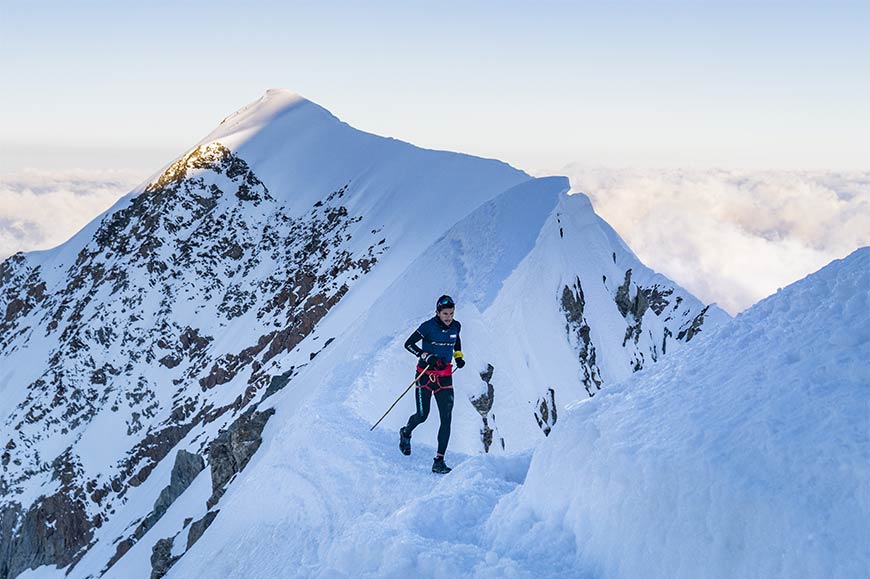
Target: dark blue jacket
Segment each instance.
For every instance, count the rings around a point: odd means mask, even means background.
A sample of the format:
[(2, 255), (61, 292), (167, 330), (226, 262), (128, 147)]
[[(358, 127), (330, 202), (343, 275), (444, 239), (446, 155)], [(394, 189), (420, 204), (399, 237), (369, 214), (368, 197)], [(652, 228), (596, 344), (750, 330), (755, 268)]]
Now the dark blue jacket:
[[(444, 325), (436, 315), (432, 318), (422, 323), (418, 329), (406, 340), (405, 345), (406, 350), (419, 357), (424, 353), (437, 355), (447, 363), (453, 361), (453, 351), (461, 351), (460, 331), (462, 326), (457, 320), (453, 320), (449, 326)], [(422, 339), (422, 348), (415, 344)]]

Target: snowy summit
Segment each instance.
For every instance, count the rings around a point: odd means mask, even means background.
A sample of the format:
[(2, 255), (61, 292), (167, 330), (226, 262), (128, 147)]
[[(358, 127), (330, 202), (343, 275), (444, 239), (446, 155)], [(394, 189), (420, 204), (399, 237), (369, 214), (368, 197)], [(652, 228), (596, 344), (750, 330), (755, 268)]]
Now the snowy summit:
[[(867, 398), (868, 252), (864, 249), (768, 299), (735, 320), (644, 265), (582, 194), (569, 195), (565, 177), (535, 178), (502, 162), (418, 147), (356, 130), (295, 92), (274, 90), (226, 118), (214, 131), (58, 248), (13, 256), (0, 265), (0, 445), (0, 579), (48, 577), (733, 577), (851, 577), (868, 568)], [(439, 294), (453, 296), (466, 366), (453, 372), (454, 402), (445, 476), (431, 473), (439, 412), (415, 429), (410, 457), (399, 452), (398, 430), (416, 410), (412, 392), (374, 429), (370, 428), (414, 379), (416, 359), (403, 347), (406, 337), (431, 317)]]

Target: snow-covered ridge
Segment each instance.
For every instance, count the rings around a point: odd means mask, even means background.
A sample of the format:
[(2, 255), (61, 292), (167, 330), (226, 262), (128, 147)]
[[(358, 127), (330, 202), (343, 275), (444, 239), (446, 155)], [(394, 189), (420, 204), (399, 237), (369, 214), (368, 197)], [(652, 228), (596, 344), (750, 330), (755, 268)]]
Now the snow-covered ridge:
[[(0, 414), (3, 476), (0, 481), (0, 579), (49, 563), (82, 576), (159, 576), (201, 550), (200, 540), (233, 521), (225, 512), (247, 508), (246, 493), (263, 496), (259, 481), (269, 481), (291, 445), (295, 457), (322, 456), (321, 440), (342, 440), (362, 458), (379, 447), (369, 445), (371, 436), (385, 437), (403, 419), (398, 409), (374, 436), (362, 425), (388, 404), (407, 377), (410, 362), (400, 343), (430, 312), (432, 299), (446, 290), (458, 299), (469, 366), (461, 378), (452, 450), (468, 454), (529, 451), (555, 427), (557, 408), (645, 367), (728, 318), (714, 306), (705, 306), (675, 284), (645, 268), (581, 195), (568, 197), (565, 178), (535, 179), (498, 161), (421, 148), (357, 131), (299, 96), (278, 90), (231, 116), (214, 132), (56, 250), (10, 257), (0, 268)], [(275, 507), (275, 517), (300, 517), (298, 543), (281, 555), (288, 561), (305, 556), (324, 518), (314, 512), (310, 519), (294, 510), (309, 497), (291, 485)], [(334, 478), (337, 487), (354, 480), (353, 468)], [(355, 458), (341, 453), (325, 470)], [(418, 431), (423, 441), (435, 426), (432, 420)], [(295, 462), (286, 476), (306, 478)], [(346, 499), (331, 496), (329, 513)]]
[(527, 541), (513, 542), (529, 526), (540, 528), (536, 541), (569, 540), (575, 547), (562, 553), (576, 573), (602, 577), (716, 577), (851, 578), (863, 576), (870, 567), (870, 443), (868, 437), (870, 370), (870, 248), (863, 248), (758, 303), (693, 348), (670, 357), (589, 402), (577, 403), (548, 443), (536, 452), (523, 488), (501, 504), (488, 524), (497, 545), (518, 557)]

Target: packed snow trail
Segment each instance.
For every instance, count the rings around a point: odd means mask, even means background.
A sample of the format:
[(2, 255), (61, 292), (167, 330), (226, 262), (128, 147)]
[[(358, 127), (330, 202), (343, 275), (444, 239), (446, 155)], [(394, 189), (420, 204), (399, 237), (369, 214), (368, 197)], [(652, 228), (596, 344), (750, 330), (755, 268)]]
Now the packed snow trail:
[[(445, 458), (454, 471), (444, 476), (430, 472), (439, 422), (436, 412), (414, 432), (412, 456), (403, 456), (398, 447), (398, 429), (414, 411), (413, 397), (406, 396), (373, 433), (369, 428), (414, 376), (414, 358), (401, 348), (406, 336), (417, 326), (409, 323), (399, 334), (388, 310), (389, 298), (373, 302), (371, 315), (363, 316), (271, 401), (280, 419), (269, 422), (263, 433), (263, 444), (220, 501), (220, 513), (201, 540), (171, 569), (167, 577), (249, 577), (280, 576), (321, 577), (453, 577), (471, 575), (482, 577), (537, 577), (537, 564), (524, 558), (505, 556), (491, 549), (485, 526), (500, 499), (523, 484), (531, 453), (480, 455), (480, 419), (467, 398), (480, 379), (472, 364), (455, 374), (454, 432)], [(577, 576), (571, 566), (555, 566), (549, 576)], [(391, 343), (370, 342), (371, 335), (387, 334), (392, 329)], [(376, 396), (381, 400), (369, 411), (360, 395)], [(465, 306), (463, 319), (473, 322), (478, 315), (472, 306)], [(477, 453), (459, 452), (476, 439)], [(471, 332), (466, 349), (474, 353), (475, 334)], [(545, 546), (536, 552), (545, 558)], [(359, 340), (360, 332), (370, 341)]]
[[(369, 433), (369, 425), (344, 407), (338, 392), (301, 407), (290, 425), (264, 435), (265, 443), (242, 478), (223, 498), (221, 512), (210, 531), (213, 541), (203, 550), (196, 545), (171, 571), (169, 577), (360, 576), (396, 577), (407, 574), (440, 577), (464, 576), (481, 561), (493, 561), (491, 577), (504, 576), (517, 566), (510, 561), (494, 561), (481, 541), (482, 527), (500, 498), (521, 484), (530, 456), (469, 456), (448, 451), (447, 459), (454, 472), (442, 477), (430, 471), (435, 450), (433, 444), (415, 433), (411, 457), (401, 455), (394, 430), (385, 428)], [(400, 415), (411, 414), (413, 407), (408, 398), (393, 411)], [(268, 463), (268, 469), (258, 468), (254, 462)], [(214, 553), (216, 546), (222, 554), (216, 563)]]

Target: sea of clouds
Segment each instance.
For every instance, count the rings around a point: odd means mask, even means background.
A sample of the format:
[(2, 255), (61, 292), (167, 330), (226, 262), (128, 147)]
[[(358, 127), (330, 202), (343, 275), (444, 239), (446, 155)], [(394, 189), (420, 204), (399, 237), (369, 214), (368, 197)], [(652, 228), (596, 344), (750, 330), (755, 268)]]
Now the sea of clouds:
[(595, 168), (573, 164), (548, 174), (559, 173), (569, 176), (573, 190), (588, 194), (597, 213), (615, 228), (645, 264), (673, 279), (706, 302), (715, 302), (734, 315), (777, 290), (870, 243), (870, 172), (837, 173), (829, 172), (629, 169)]
[[(834, 173), (691, 170), (619, 169), (570, 165), (557, 171), (542, 171), (537, 174), (563, 174), (570, 177), (573, 190), (588, 194), (597, 212), (614, 227), (646, 265), (664, 273), (706, 302), (715, 302), (733, 314), (861, 246), (870, 245), (870, 172)], [(144, 178), (140, 171), (76, 171), (54, 172), (28, 170), (0, 175), (0, 260), (20, 251), (51, 248), (63, 242), (132, 189)]]
[(106, 210), (121, 197), (134, 188), (144, 178), (140, 172), (118, 170), (104, 171), (83, 170), (53, 171), (24, 170), (8, 173), (0, 173), (0, 261), (17, 252), (52, 248), (67, 240), (91, 220)]

